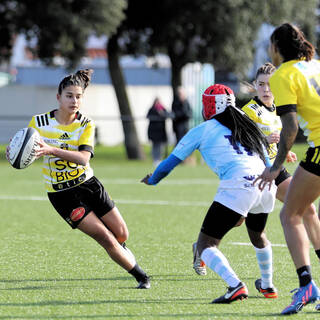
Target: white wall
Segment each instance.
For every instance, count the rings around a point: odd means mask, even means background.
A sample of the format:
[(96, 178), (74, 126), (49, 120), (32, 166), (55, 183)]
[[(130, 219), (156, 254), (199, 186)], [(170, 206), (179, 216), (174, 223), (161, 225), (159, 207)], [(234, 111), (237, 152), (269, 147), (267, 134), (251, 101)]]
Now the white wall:
[[(0, 88), (0, 143), (5, 145), (18, 129), (26, 127), (33, 115), (41, 113), (57, 108), (56, 93), (57, 88), (53, 87), (35, 86), (10, 85)], [(113, 87), (109, 85), (95, 85), (91, 84), (86, 90), (83, 103), (82, 112), (94, 120), (98, 129), (99, 140), (102, 144), (109, 145), (115, 145), (123, 142), (123, 133), (117, 101)], [(147, 130), (148, 122), (146, 118), (146, 113), (152, 104), (155, 97), (158, 96), (169, 112), (171, 110), (172, 96), (172, 91), (170, 86), (128, 86), (127, 90), (140, 141), (147, 144)], [(171, 121), (167, 119), (167, 130), (170, 142), (174, 141), (172, 130)]]

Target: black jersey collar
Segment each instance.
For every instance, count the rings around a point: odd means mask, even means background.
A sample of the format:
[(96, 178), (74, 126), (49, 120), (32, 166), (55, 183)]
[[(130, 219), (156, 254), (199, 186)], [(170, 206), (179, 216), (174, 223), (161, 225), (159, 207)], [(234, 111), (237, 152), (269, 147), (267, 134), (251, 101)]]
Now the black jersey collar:
[(275, 111), (275, 107), (276, 108), (274, 104), (270, 107), (266, 106), (256, 95), (253, 99), (256, 103), (257, 102), (258, 105), (263, 106), (269, 111), (271, 112)]

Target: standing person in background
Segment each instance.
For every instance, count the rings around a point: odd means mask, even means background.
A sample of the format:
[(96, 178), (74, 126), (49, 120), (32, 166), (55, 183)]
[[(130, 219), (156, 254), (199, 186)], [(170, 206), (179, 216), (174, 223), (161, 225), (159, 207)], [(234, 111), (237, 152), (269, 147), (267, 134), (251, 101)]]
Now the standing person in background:
[(192, 110), (190, 105), (187, 99), (185, 89), (182, 87), (178, 87), (177, 92), (174, 96), (174, 99), (172, 104), (173, 122), (173, 130), (175, 134), (176, 138), (176, 144), (180, 141), (182, 137), (186, 134), (189, 129), (189, 121), (192, 117)]
[[(271, 76), (276, 70), (275, 66), (268, 62), (261, 66), (257, 71), (253, 84), (256, 91), (257, 95), (241, 108), (258, 126), (265, 135), (269, 144), (269, 156), (272, 162), (275, 158), (277, 153), (277, 144), (280, 139), (280, 134), (282, 127), (280, 117), (276, 115), (276, 108), (274, 104), (274, 98), (270, 88), (269, 80)], [(317, 222), (318, 218), (314, 204), (312, 204), (307, 208), (303, 217), (303, 221), (310, 240), (311, 241), (316, 252), (320, 249), (320, 237), (318, 233)], [(275, 178), (275, 182), (277, 189), (276, 198), (283, 203), (292, 178), (291, 176), (284, 166), (281, 166), (280, 174)], [(257, 290), (262, 293), (268, 298), (269, 290), (265, 285), (263, 280), (256, 284)], [(297, 160), (296, 155), (289, 150), (286, 158), (287, 162), (294, 162)]]
[[(145, 176), (141, 182), (150, 185), (155, 185), (166, 176), (180, 163), (198, 148), (204, 160), (213, 172), (218, 175), (220, 182), (218, 190), (203, 222), (197, 243), (197, 249), (200, 257), (210, 269), (217, 273), (228, 285), (228, 289), (226, 293), (212, 301), (212, 303), (230, 303), (236, 300), (248, 298), (248, 291), (246, 285), (241, 281), (230, 265), (226, 257), (218, 248), (224, 236), (233, 228), (239, 225), (245, 220), (248, 234), (253, 245), (262, 251), (266, 248), (270, 247), (270, 243), (266, 236), (265, 229), (269, 213), (273, 210), (276, 188), (274, 184), (267, 192), (261, 193), (257, 187), (252, 184), (254, 180), (264, 169), (266, 164), (271, 165), (266, 149), (268, 145), (266, 139), (255, 123), (250, 120), (244, 113), (235, 106), (235, 96), (230, 88), (220, 84), (216, 84), (207, 88), (202, 96), (203, 106), (202, 113), (204, 122), (190, 130), (180, 141), (168, 158), (162, 161), (153, 173)], [(263, 254), (257, 256), (261, 276), (268, 280), (268, 287), (274, 288), (272, 281), (272, 260)], [(273, 293), (277, 295), (275, 288)]]
[(43, 174), (49, 200), (58, 213), (69, 225), (73, 229), (78, 229), (92, 238), (105, 249), (111, 259), (128, 272), (137, 280), (139, 289), (145, 289), (150, 288), (149, 278), (136, 262), (135, 258), (125, 244), (129, 234), (127, 226), (119, 211), (99, 180), (94, 175), (89, 162), (94, 153), (94, 122), (80, 113), (84, 92), (91, 80), (92, 70), (78, 70), (75, 74), (66, 76), (59, 84), (57, 98), (59, 108), (40, 115), (33, 116), (29, 126), (34, 128), (39, 132), (41, 139), (37, 153), (37, 157), (43, 157)]
[(153, 104), (149, 110), (147, 114), (147, 118), (149, 119), (148, 134), (148, 138), (152, 143), (152, 154), (153, 164), (155, 167), (161, 162), (168, 139), (167, 140), (166, 125), (166, 120), (170, 115), (165, 108), (160, 102), (159, 98), (156, 98)]
[[(295, 172), (286, 195), (284, 205), (281, 210), (280, 217), (289, 251), (296, 268), (299, 281), (299, 288), (293, 296), (292, 303), (281, 312), (285, 315), (297, 313), (307, 304), (320, 299), (320, 291), (312, 278), (311, 271), (308, 234), (304, 222), (307, 210), (320, 194), (320, 163), (319, 159), (320, 145), (320, 62), (314, 59), (315, 48), (305, 37), (300, 29), (289, 23), (285, 23), (274, 30), (271, 36), (269, 50), (273, 64), (278, 68), (270, 78), (270, 87), (275, 99), (277, 114), (281, 117), (282, 125), (278, 152), (273, 164), (270, 168), (266, 168), (262, 174), (255, 180), (261, 190), (269, 186), (273, 180), (279, 176), (285, 159), (295, 140), (300, 125), (307, 137), (309, 147), (304, 158), (300, 163)], [(318, 219), (314, 219), (314, 230), (320, 236), (320, 223)], [(316, 250), (317, 255), (320, 259), (320, 250)]]

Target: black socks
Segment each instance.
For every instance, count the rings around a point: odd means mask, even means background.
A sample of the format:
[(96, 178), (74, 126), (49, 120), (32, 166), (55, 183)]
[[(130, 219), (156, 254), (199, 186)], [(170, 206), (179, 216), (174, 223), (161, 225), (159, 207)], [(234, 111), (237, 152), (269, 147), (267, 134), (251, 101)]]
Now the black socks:
[(129, 271), (127, 272), (129, 273), (133, 276), (134, 276), (138, 283), (139, 282), (144, 280), (149, 277), (147, 275), (144, 271), (143, 271), (137, 263), (136, 263), (134, 267)]
[(312, 279), (311, 272), (311, 267), (309, 266), (304, 266), (296, 270), (299, 278), (299, 283), (300, 287), (306, 286)]

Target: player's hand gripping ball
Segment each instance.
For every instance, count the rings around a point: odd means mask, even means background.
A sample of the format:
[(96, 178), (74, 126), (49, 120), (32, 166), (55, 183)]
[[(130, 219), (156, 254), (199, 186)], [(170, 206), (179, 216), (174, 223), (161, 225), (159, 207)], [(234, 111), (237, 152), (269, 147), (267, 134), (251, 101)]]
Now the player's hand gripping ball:
[(17, 169), (23, 169), (27, 167), (33, 163), (36, 158), (36, 152), (40, 138), (38, 131), (33, 128), (29, 127), (25, 128), (19, 130), (11, 139), (6, 151), (6, 155), (7, 159), (12, 166)]

